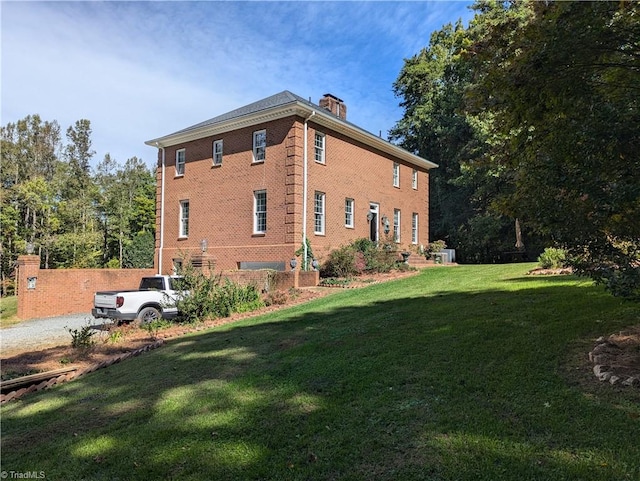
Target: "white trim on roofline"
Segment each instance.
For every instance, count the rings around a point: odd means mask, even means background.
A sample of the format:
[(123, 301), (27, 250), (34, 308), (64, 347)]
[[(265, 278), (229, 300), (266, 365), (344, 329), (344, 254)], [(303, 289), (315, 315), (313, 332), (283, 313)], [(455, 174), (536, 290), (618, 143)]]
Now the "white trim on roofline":
[(414, 154), (354, 125), (318, 108), (314, 108), (299, 101), (292, 102), (216, 123), (185, 130), (144, 142), (149, 146), (166, 148), (207, 137), (261, 124), (291, 116), (298, 116), (306, 119), (312, 112), (316, 112), (313, 122), (328, 128), (394, 157), (425, 169), (437, 168), (438, 165)]

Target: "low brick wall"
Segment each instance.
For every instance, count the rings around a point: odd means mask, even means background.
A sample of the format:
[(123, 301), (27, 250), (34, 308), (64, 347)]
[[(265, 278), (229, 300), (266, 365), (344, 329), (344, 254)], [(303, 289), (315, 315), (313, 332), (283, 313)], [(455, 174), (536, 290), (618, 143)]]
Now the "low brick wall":
[[(39, 258), (35, 256), (21, 256), (18, 260), (17, 279), (18, 309), (17, 316), (21, 319), (43, 318), (71, 314), (90, 313), (92, 306), (95, 291), (137, 289), (141, 277), (156, 275), (155, 269), (60, 269), (48, 270), (39, 268)], [(252, 283), (262, 290), (287, 290), (293, 287), (309, 287), (319, 285), (319, 273), (315, 271), (308, 272), (294, 271), (283, 272), (264, 270), (222, 271), (222, 276), (236, 283), (245, 285)]]
[(17, 316), (22, 319), (43, 318), (71, 314), (85, 313), (89, 315), (93, 304), (94, 292), (102, 290), (117, 290), (136, 289), (142, 277), (155, 275), (154, 269), (39, 269), (39, 260), (37, 256), (22, 256), (18, 262), (17, 286), (18, 290), (18, 309)]
[(300, 271), (299, 274), (299, 278), (298, 287), (313, 287), (319, 285), (319, 271)]

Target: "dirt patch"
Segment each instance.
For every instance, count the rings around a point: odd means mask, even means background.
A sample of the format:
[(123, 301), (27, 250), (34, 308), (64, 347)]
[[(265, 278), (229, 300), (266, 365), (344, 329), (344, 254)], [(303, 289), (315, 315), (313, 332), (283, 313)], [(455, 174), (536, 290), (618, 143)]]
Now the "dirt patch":
[[(147, 345), (155, 343), (159, 339), (166, 340), (178, 337), (191, 332), (195, 332), (241, 320), (307, 302), (337, 292), (335, 289), (323, 287), (314, 287), (292, 290), (273, 297), (279, 303), (249, 313), (235, 314), (229, 317), (204, 321), (194, 326), (177, 324), (159, 331), (153, 335), (146, 330), (140, 328), (136, 323), (120, 326), (113, 325), (105, 328), (93, 337), (96, 343), (88, 349), (75, 349), (69, 344), (61, 346), (42, 348), (34, 351), (13, 353), (1, 360), (0, 371), (1, 379), (5, 380), (36, 373), (54, 370), (64, 367), (75, 367), (80, 370), (108, 361), (125, 353), (135, 351)], [(369, 275), (356, 279), (349, 283), (351, 287), (360, 287), (411, 276), (420, 271), (398, 271), (389, 273)]]

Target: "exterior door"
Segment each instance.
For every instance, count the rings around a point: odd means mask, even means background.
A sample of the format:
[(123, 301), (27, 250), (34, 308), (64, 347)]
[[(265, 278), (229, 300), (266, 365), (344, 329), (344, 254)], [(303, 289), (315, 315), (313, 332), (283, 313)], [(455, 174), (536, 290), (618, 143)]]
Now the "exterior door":
[(374, 242), (378, 242), (379, 238), (378, 222), (379, 204), (375, 203), (370, 203), (370, 211), (368, 216), (369, 220), (370, 228), (370, 240)]

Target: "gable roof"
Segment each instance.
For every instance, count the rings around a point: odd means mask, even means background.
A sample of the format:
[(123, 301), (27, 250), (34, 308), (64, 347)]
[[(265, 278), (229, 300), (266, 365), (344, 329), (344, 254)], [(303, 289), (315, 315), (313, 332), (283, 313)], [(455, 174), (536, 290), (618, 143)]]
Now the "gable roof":
[(286, 90), (276, 94), (167, 135), (144, 142), (146, 145), (163, 148), (261, 123), (268, 121), (295, 115), (305, 118), (313, 117), (313, 122), (334, 130), (346, 136), (413, 164), (428, 169), (437, 167), (437, 165), (405, 150), (337, 116), (323, 108), (289, 91)]

